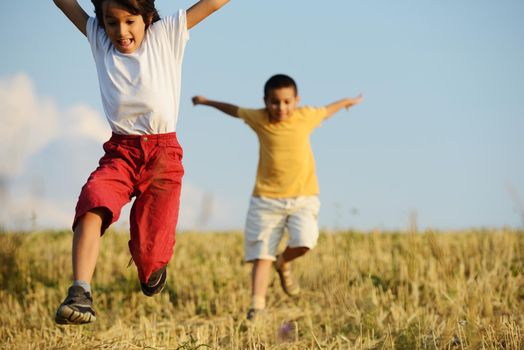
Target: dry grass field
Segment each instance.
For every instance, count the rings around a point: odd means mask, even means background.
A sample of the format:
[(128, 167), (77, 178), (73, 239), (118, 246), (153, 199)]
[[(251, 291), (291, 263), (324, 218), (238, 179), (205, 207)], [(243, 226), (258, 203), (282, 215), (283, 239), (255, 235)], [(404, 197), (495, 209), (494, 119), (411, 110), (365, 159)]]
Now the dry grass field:
[(183, 233), (178, 235), (174, 258), (168, 268), (168, 285), (161, 295), (149, 299), (141, 294), (134, 266), (128, 268), (127, 234), (110, 232), (104, 237), (93, 285), (97, 322), (82, 326), (56, 326), (53, 320), (54, 311), (65, 295), (71, 278), (70, 258), (71, 234), (67, 232), (45, 232), (22, 234), (0, 233), (0, 349), (524, 349), (524, 232), (503, 229), (454, 232), (345, 232), (322, 234), (317, 248), (293, 266), (303, 290), (301, 297), (295, 300), (285, 297), (276, 279), (270, 287), (267, 312), (255, 322), (246, 321), (245, 316), (249, 302), (249, 265), (242, 263), (242, 235), (238, 233)]

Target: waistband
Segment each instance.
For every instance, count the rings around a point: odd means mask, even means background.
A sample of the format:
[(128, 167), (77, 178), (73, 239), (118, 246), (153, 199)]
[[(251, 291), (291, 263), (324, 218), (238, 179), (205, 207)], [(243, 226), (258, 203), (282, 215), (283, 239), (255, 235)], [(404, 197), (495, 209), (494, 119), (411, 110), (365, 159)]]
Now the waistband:
[(177, 137), (175, 132), (159, 134), (135, 135), (125, 135), (117, 134), (113, 132), (110, 141), (121, 143), (131, 144), (150, 143), (175, 144), (179, 145)]

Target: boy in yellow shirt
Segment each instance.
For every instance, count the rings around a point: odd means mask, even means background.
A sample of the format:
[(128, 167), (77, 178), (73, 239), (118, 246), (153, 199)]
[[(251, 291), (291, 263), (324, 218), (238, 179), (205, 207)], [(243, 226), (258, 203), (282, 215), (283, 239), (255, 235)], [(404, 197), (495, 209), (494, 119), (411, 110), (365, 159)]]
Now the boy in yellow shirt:
[[(342, 108), (349, 108), (361, 102), (362, 96), (342, 99), (320, 108), (298, 106), (300, 99), (295, 81), (289, 76), (279, 74), (271, 77), (266, 83), (264, 89), (264, 97), (265, 109), (246, 109), (227, 103), (209, 100), (201, 95), (192, 98), (194, 105), (204, 105), (213, 107), (233, 117), (240, 118), (254, 130), (259, 140), (259, 158), (256, 181), (252, 195), (246, 221), (244, 246), (245, 250), (245, 260), (253, 263), (251, 284), (252, 288), (252, 302), (246, 318), (251, 320), (264, 308), (270, 273), (273, 262), (280, 279), (281, 285), (285, 293), (293, 297), (299, 294), (300, 288), (291, 275), (290, 262), (306, 253), (316, 245), (319, 233), (317, 217), (320, 205), (318, 198), (319, 191), (314, 159), (310, 144), (310, 134), (324, 120), (332, 116)], [(286, 249), (277, 256), (277, 249), (286, 227), (289, 237)]]

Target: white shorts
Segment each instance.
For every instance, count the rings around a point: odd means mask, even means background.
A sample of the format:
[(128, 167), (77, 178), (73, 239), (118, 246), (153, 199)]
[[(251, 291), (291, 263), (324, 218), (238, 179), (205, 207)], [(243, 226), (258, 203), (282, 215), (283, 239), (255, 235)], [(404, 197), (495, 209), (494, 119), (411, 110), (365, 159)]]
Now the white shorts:
[(319, 234), (318, 221), (318, 214), (320, 206), (318, 196), (303, 196), (291, 198), (273, 198), (252, 196), (251, 198), (245, 226), (245, 238), (244, 242), (245, 254), (245, 261), (250, 261), (258, 259), (270, 260), (274, 260), (277, 253), (278, 246), (287, 227), (289, 238), (287, 246), (292, 247), (306, 247), (311, 249), (316, 245)]

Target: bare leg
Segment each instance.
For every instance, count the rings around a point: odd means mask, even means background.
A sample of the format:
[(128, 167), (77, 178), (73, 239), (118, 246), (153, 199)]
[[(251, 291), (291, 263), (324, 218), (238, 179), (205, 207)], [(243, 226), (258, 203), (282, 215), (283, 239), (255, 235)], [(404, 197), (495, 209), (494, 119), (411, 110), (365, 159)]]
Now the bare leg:
[(101, 229), (104, 217), (108, 212), (102, 208), (97, 208), (88, 212), (79, 219), (74, 231), (72, 257), (73, 270), (74, 280), (82, 280), (90, 283), (95, 269), (100, 247), (101, 233)]
[(293, 248), (288, 246), (284, 251), (279, 257), (279, 262), (277, 263), (284, 265), (301, 256), (305, 255), (309, 250), (309, 248), (305, 247), (293, 247)]
[(290, 296), (294, 297), (299, 295), (300, 291), (300, 288), (292, 276), (291, 270), (289, 264), (290, 262), (303, 255), (310, 249), (306, 247), (294, 247), (294, 248), (287, 246), (283, 253), (278, 256), (275, 267), (279, 276), (281, 285), (284, 292)]
[(272, 260), (257, 260), (253, 263), (252, 276), (252, 308), (259, 309), (265, 308), (265, 300), (267, 292), (269, 282), (269, 278), (272, 267)]

